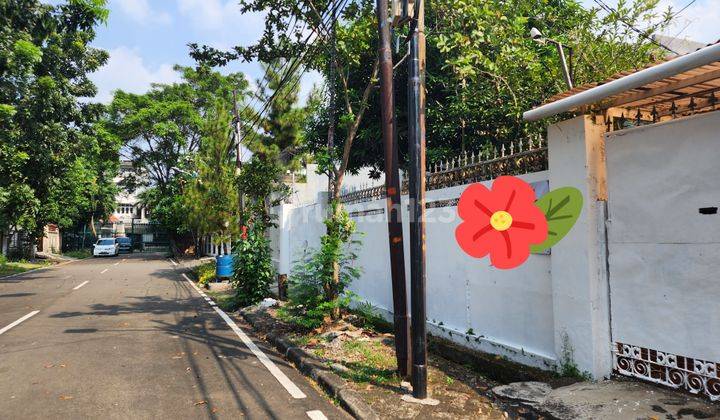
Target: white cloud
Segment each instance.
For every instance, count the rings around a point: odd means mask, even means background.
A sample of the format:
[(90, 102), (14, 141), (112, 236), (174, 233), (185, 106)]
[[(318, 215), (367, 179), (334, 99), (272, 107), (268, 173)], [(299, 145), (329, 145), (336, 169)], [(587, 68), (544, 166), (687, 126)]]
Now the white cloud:
[(148, 68), (137, 50), (122, 46), (109, 51), (110, 57), (107, 64), (98, 71), (89, 76), (98, 88), (98, 94), (93, 100), (108, 104), (112, 99), (112, 92), (119, 89), (130, 93), (143, 93), (150, 89), (152, 83), (171, 83), (178, 82), (181, 78), (179, 74), (173, 70), (173, 64), (163, 64), (154, 69)]
[(155, 23), (166, 24), (170, 23), (172, 19), (168, 13), (163, 11), (156, 11), (152, 9), (148, 1), (149, 0), (113, 0), (111, 7), (111, 11), (116, 9), (115, 5), (125, 14), (135, 21), (142, 24)]
[(178, 9), (180, 14), (188, 19), (195, 28), (210, 33), (222, 33), (236, 35), (227, 39), (234, 43), (238, 42), (237, 35), (243, 40), (254, 40), (261, 34), (264, 27), (264, 13), (253, 12), (242, 14), (237, 0), (178, 0)]

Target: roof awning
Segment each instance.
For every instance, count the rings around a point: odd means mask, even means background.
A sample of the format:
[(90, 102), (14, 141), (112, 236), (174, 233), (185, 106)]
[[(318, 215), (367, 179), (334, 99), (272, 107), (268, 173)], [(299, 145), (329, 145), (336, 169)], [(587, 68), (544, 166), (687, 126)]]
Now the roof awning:
[(660, 117), (676, 113), (677, 109), (689, 107), (696, 111), (716, 106), (716, 102), (720, 102), (720, 43), (716, 43), (688, 54), (650, 65), (639, 71), (625, 72), (619, 73), (605, 81), (583, 85), (554, 96), (542, 105), (524, 113), (523, 118), (530, 121), (535, 121), (569, 111), (603, 110), (613, 107), (621, 107), (635, 109)]

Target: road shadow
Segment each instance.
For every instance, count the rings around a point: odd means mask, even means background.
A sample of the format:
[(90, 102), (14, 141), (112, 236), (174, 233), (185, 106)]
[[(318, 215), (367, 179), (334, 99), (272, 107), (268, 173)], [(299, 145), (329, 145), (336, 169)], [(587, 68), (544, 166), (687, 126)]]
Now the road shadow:
[(0, 298), (11, 298), (24, 297), (36, 295), (36, 293), (22, 292), (20, 293), (16, 293), (6, 294), (0, 295)]
[[(197, 406), (209, 419), (217, 418), (212, 389), (226, 389), (238, 411), (254, 417), (273, 419), (287, 418), (287, 407), (281, 404), (271, 404), (266, 396), (286, 392), (281, 386), (264, 388), (259, 385), (259, 377), (265, 382), (275, 380), (259, 362), (256, 357), (240, 340), (225, 322), (219, 316), (173, 268), (154, 270), (149, 276), (169, 283), (168, 295), (127, 296), (122, 303), (112, 304), (97, 303), (88, 305), (86, 310), (57, 312), (49, 315), (50, 318), (62, 319), (93, 316), (102, 317), (113, 317), (129, 315), (149, 315), (150, 328), (137, 329), (144, 332), (157, 332), (179, 339), (180, 354), (192, 374), (194, 389), (205, 403)], [(129, 333), (132, 329), (73, 328), (64, 330), (63, 333), (92, 337), (100, 333)], [(280, 367), (289, 365), (261, 342), (255, 342)], [(227, 416), (229, 407), (223, 407), (223, 416)]]

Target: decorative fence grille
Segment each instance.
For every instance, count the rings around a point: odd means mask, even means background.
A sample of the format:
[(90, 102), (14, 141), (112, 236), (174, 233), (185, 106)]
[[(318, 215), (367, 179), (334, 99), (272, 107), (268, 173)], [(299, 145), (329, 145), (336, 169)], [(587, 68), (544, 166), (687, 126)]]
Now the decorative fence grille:
[(614, 370), (619, 374), (638, 378), (678, 389), (683, 389), (694, 394), (702, 394), (714, 401), (720, 401), (720, 363), (712, 362), (696, 359), (622, 343), (614, 343), (613, 347), (614, 363)]
[[(531, 139), (525, 139), (495, 148), (489, 152), (471, 153), (465, 153), (455, 158), (430, 165), (427, 169), (426, 176), (426, 190), (431, 190), (493, 179), (498, 176), (505, 175), (517, 175), (542, 171), (548, 169), (547, 144), (540, 138), (535, 140)], [(385, 185), (349, 191), (340, 197), (342, 203), (350, 204), (375, 200), (385, 198)], [(402, 185), (402, 193), (407, 195), (408, 187), (406, 179)]]

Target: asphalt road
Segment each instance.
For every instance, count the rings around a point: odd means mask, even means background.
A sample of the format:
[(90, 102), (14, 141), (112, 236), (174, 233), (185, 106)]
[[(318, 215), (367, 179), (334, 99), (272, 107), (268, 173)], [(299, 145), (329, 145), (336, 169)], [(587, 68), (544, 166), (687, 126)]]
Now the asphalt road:
[[(161, 256), (136, 255), (86, 260), (10, 278), (0, 278), (0, 419), (69, 418), (137, 419), (234, 418), (268, 419), (349, 418), (344, 412), (332, 404), (299, 373), (263, 342), (253, 338), (247, 326), (231, 315), (239, 330), (234, 330), (216, 309), (209, 304), (182, 275), (184, 269)], [(257, 346), (254, 351), (240, 339), (245, 332)]]

